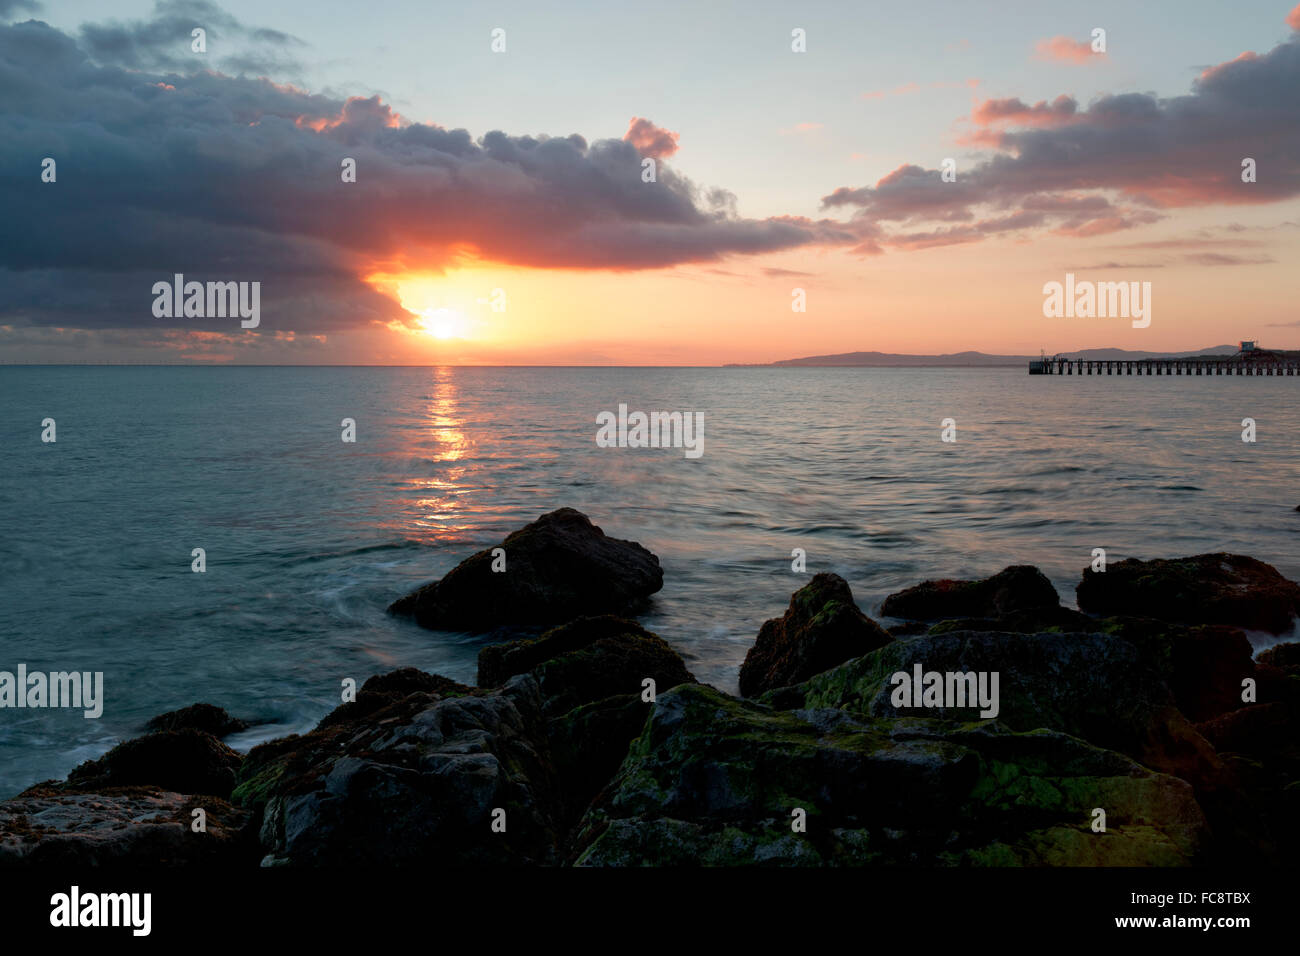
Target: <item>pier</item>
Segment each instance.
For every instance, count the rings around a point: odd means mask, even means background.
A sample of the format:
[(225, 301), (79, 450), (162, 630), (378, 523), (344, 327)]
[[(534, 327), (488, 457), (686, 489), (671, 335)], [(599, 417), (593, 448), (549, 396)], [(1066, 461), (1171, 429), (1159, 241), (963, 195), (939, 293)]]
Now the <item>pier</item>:
[(1220, 376), (1226, 375), (1267, 376), (1300, 376), (1300, 352), (1259, 349), (1254, 341), (1243, 341), (1236, 355), (1212, 355), (1176, 358), (1116, 359), (1073, 359), (1061, 356), (1044, 356), (1029, 362), (1029, 375), (1175, 375)]
[(1244, 362), (1233, 357), (1215, 360), (1178, 359), (1105, 360), (1051, 358), (1030, 361), (1028, 374), (1035, 375), (1281, 375), (1291, 376), (1300, 374), (1300, 360), (1264, 361)]

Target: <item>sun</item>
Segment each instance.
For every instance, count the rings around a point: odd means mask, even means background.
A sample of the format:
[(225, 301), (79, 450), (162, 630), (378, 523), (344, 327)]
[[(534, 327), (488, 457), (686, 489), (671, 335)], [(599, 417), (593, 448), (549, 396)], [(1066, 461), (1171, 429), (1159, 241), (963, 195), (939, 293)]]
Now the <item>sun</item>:
[(465, 316), (456, 310), (441, 307), (439, 308), (425, 309), (417, 313), (420, 317), (418, 323), (424, 332), (440, 340), (452, 339), (464, 336), (467, 330), (467, 321)]

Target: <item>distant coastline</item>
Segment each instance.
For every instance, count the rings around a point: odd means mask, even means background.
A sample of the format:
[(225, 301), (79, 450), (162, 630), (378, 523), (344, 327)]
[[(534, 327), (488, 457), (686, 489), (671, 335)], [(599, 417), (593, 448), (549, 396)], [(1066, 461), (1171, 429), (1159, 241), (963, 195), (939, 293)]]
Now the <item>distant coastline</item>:
[[(1040, 359), (1039, 355), (1001, 355), (972, 351), (935, 355), (921, 355), (867, 351), (859, 351), (781, 360), (769, 363), (727, 363), (722, 367), (733, 368), (809, 367), (983, 367), (991, 368), (1010, 367), (1022, 368), (1030, 361)], [(1184, 352), (1162, 352), (1129, 350), (1114, 348), (1097, 348), (1053, 353), (1072, 358), (1099, 360), (1138, 360), (1152, 358), (1167, 358), (1172, 359), (1236, 354), (1239, 347), (1231, 345), (1219, 345), (1214, 347)]]

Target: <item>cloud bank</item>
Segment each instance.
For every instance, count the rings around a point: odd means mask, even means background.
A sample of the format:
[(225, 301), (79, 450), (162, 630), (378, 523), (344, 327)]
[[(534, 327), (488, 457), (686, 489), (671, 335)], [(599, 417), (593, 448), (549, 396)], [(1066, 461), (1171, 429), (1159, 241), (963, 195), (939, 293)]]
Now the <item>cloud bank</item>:
[[(993, 236), (1046, 231), (1071, 236), (1100, 235), (1154, 222), (1174, 209), (1217, 204), (1260, 204), (1288, 200), (1300, 193), (1300, 38), (1293, 36), (1264, 55), (1248, 53), (1202, 72), (1188, 95), (1169, 98), (1133, 93), (1101, 96), (1083, 110), (1070, 95), (1030, 105), (1018, 98), (985, 100), (974, 108), (963, 144), (993, 151), (992, 155), (958, 167), (955, 182), (943, 182), (939, 170), (906, 163), (868, 187), (840, 187), (822, 198), (823, 209), (850, 211), (863, 240), (856, 248), (859, 253), (877, 254), (889, 248), (910, 249), (974, 242)], [(1243, 182), (1243, 160), (1255, 160), (1256, 182)]]
[[(76, 38), (36, 20), (0, 27), (0, 161), (9, 173), (0, 187), (8, 214), (0, 222), (0, 323), (85, 328), (157, 327), (149, 288), (179, 272), (194, 281), (261, 281), (264, 328), (310, 332), (413, 319), (394, 300), (365, 283), (366, 275), (416, 270), (435, 273), (472, 258), (524, 267), (619, 270), (650, 269), (853, 240), (853, 230), (831, 220), (740, 218), (727, 190), (701, 188), (661, 161), (677, 150), (677, 135), (636, 117), (625, 139), (516, 135), (494, 130), (476, 139), (465, 130), (407, 121), (377, 97), (340, 99), (246, 75), (226, 75), (189, 47), (194, 23), (210, 24), (209, 49), (225, 35), (276, 52), (293, 48), (293, 37), (247, 28), (210, 4), (160, 3), (152, 21), (89, 26)], [(229, 331), (229, 321), (178, 319), (177, 327)], [(655, 183), (642, 181), (643, 157), (658, 159)], [(56, 182), (40, 180), (45, 157), (56, 160)], [(342, 182), (342, 163), (356, 162), (356, 182)]]

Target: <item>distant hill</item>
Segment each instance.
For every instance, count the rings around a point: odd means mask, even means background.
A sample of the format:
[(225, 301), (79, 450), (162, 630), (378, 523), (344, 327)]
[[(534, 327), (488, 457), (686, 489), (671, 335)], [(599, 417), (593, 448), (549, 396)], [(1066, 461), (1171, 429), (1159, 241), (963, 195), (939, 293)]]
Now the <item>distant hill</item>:
[[(870, 351), (854, 352), (781, 360), (756, 367), (978, 367), (1023, 366), (1040, 355), (1001, 355), (972, 351), (935, 355), (919, 355)], [(1234, 355), (1238, 350), (1236, 345), (1222, 345), (1209, 348), (1186, 352), (1159, 352), (1137, 351), (1114, 348), (1088, 349), (1058, 353), (1064, 357), (1100, 360), (1138, 360), (1148, 358), (1186, 358), (1202, 355)], [(753, 367), (733, 363), (725, 367)]]

